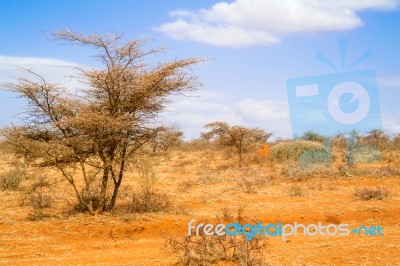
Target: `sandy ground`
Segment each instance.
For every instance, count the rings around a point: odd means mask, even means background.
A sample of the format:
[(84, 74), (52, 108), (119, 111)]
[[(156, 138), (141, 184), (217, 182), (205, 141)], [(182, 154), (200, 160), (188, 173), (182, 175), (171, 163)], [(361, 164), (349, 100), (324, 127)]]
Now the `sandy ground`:
[[(398, 167), (398, 158), (390, 158), (377, 164), (356, 166), (358, 170), (373, 169), (348, 176), (338, 173), (336, 164), (330, 170), (301, 173), (291, 178), (284, 172), (285, 165), (266, 163), (262, 164), (250, 161), (241, 169), (235, 167), (235, 160), (218, 151), (196, 151), (188, 152), (177, 151), (153, 161), (153, 168), (157, 178), (156, 189), (167, 194), (171, 202), (171, 208), (157, 213), (124, 213), (121, 206), (115, 213), (96, 216), (84, 214), (68, 214), (70, 207), (63, 198), (70, 191), (66, 183), (59, 183), (60, 188), (51, 192), (61, 196), (45, 211), (48, 217), (34, 221), (28, 219), (32, 208), (21, 203), (25, 191), (0, 191), (0, 265), (173, 265), (177, 260), (177, 254), (164, 252), (163, 247), (166, 239), (186, 235), (188, 221), (192, 219), (213, 221), (223, 207), (234, 211), (243, 206), (246, 219), (268, 223), (313, 223), (336, 224), (345, 223), (353, 227), (378, 225), (384, 228), (382, 236), (359, 236), (352, 234), (348, 236), (289, 236), (285, 242), (279, 237), (268, 237), (265, 252), (265, 263), (272, 265), (400, 265), (400, 175), (396, 172), (383, 175), (381, 169)], [(354, 195), (355, 189), (361, 187), (380, 187), (388, 190), (389, 196), (382, 200), (359, 200)], [(126, 185), (137, 186), (134, 174), (128, 174)], [(6, 160), (2, 160), (2, 173), (11, 167)], [(295, 186), (303, 194), (295, 197), (291, 191)], [(58, 174), (49, 171), (51, 177)], [(245, 183), (254, 182), (249, 187)]]

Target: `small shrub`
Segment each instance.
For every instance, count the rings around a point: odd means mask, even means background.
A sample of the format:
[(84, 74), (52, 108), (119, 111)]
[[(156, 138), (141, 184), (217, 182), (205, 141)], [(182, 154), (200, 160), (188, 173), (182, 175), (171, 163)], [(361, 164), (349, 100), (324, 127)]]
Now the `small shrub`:
[(100, 202), (100, 198), (99, 194), (95, 191), (89, 191), (85, 190), (81, 192), (81, 198), (82, 202), (79, 203), (74, 206), (73, 211), (76, 212), (80, 213), (84, 213), (89, 211), (89, 207), (87, 206), (91, 206), (92, 209), (97, 209), (99, 206)]
[(5, 173), (0, 176), (0, 189), (3, 190), (18, 190), (19, 187), (21, 182), (28, 177), (28, 174), (26, 168), (18, 167), (15, 168)]
[(332, 191), (337, 190), (338, 190), (338, 187), (333, 183), (329, 183), (328, 185), (328, 189)]
[(221, 211), (222, 220), (226, 221), (230, 221), (233, 217), (232, 212), (233, 212), (229, 207), (225, 206), (221, 209), (220, 213)]
[(309, 184), (308, 187), (310, 190), (316, 190), (321, 191), (323, 190), (323, 186), (322, 183), (314, 183), (316, 182)]
[(244, 215), (245, 206), (239, 206), (235, 211), (230, 208), (226, 206), (225, 206), (218, 212), (220, 213), (216, 215), (216, 217), (218, 221), (231, 222), (236, 222), (243, 223), (246, 217)]
[(307, 191), (301, 186), (299, 185), (294, 184), (289, 186), (288, 185), (286, 192), (289, 196), (294, 197), (302, 197), (308, 195)]
[(249, 266), (257, 266), (264, 265), (264, 261), (263, 250), (266, 245), (265, 238), (258, 235), (247, 241), (245, 236), (241, 236), (231, 237), (227, 235), (219, 236), (209, 236), (202, 235), (198, 236), (189, 236), (181, 238), (172, 238), (167, 240), (165, 244), (165, 250), (179, 255), (178, 263), (182, 263), (184, 265), (209, 265), (223, 261), (228, 262), (232, 262), (238, 265)]
[(287, 178), (295, 180), (300, 180), (306, 177), (308, 177), (312, 175), (313, 173), (313, 169), (309, 168), (303, 168), (298, 165), (296, 164), (298, 163), (287, 163), (289, 164), (285, 164), (282, 170), (282, 174), (286, 176)]
[(185, 192), (189, 190), (189, 189), (193, 187), (193, 182), (192, 182), (188, 180), (184, 180), (186, 181), (181, 182), (178, 187), (178, 188), (180, 192)]
[(53, 202), (53, 197), (51, 196), (51, 192), (52, 184), (48, 181), (46, 177), (40, 176), (37, 181), (30, 186), (27, 190), (25, 196), (23, 200), (23, 204), (26, 204), (32, 208), (28, 215), (28, 220), (40, 220), (46, 217), (45, 209), (50, 208)]
[(196, 183), (204, 185), (207, 185), (215, 183), (221, 180), (215, 176), (217, 175), (213, 172), (213, 171), (209, 169), (204, 169), (206, 170), (202, 170), (199, 177), (197, 178)]
[(162, 194), (154, 191), (140, 191), (140, 192), (132, 195), (131, 201), (127, 209), (128, 212), (135, 212), (142, 213), (153, 212), (157, 212), (165, 210), (171, 205), (166, 194)]
[(369, 188), (363, 187), (365, 188), (360, 188), (356, 189), (354, 193), (355, 197), (361, 200), (371, 200), (375, 199), (378, 200), (382, 200), (388, 196), (388, 190), (385, 188), (375, 187)]
[(257, 189), (265, 185), (269, 182), (271, 181), (264, 173), (259, 170), (251, 168), (247, 168), (249, 169), (244, 169), (238, 173), (235, 173), (236, 177), (236, 181), (238, 186), (243, 192), (248, 193), (255, 193)]
[(133, 192), (130, 203), (128, 205), (127, 212), (137, 212), (141, 213), (146, 212), (158, 212), (166, 209), (171, 205), (166, 194), (160, 193), (154, 190), (154, 185), (156, 178), (154, 173), (151, 169), (149, 165), (146, 165), (144, 169), (140, 173), (140, 187), (139, 191)]
[(256, 192), (256, 188), (258, 187), (255, 181), (250, 179), (249, 177), (243, 176), (242, 176), (238, 182), (239, 187), (246, 193), (254, 193)]

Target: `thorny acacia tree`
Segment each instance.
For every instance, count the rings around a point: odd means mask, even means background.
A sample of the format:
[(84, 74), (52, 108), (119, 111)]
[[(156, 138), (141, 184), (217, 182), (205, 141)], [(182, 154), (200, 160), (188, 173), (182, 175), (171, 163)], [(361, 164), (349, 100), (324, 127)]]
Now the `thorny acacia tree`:
[(172, 146), (177, 145), (182, 142), (183, 132), (180, 130), (174, 127), (166, 127), (164, 128), (160, 128), (159, 132), (158, 132), (150, 142), (153, 152), (167, 152)]
[(202, 133), (202, 138), (208, 140), (214, 140), (218, 144), (223, 146), (234, 147), (237, 152), (239, 161), (238, 162), (239, 167), (243, 166), (242, 165), (242, 156), (244, 152), (248, 151), (253, 148), (259, 144), (264, 144), (273, 133), (268, 133), (261, 129), (255, 128), (248, 128), (240, 126), (231, 126), (224, 122), (213, 122), (204, 126), (209, 131)]
[(20, 78), (14, 83), (2, 86), (17, 93), (29, 103), (29, 122), (19, 127), (12, 126), (4, 129), (2, 133), (17, 153), (32, 158), (35, 165), (39, 167), (52, 167), (57, 169), (72, 187), (80, 206), (92, 214), (102, 213), (114, 208), (129, 158), (143, 145), (153, 138), (160, 128), (153, 125), (158, 113), (163, 110), (171, 94), (194, 90), (199, 85), (195, 77), (188, 71), (192, 65), (203, 61), (198, 58), (193, 58), (153, 64), (145, 60), (151, 55), (158, 54), (162, 49), (145, 50), (144, 46), (147, 42), (143, 40), (124, 41), (121, 35), (114, 34), (102, 35), (88, 35), (75, 33), (68, 30), (54, 33), (55, 39), (76, 45), (92, 47), (99, 52), (95, 56), (102, 64), (103, 68), (78, 68), (81, 80), (89, 86), (80, 93), (73, 96), (61, 87), (47, 82), (43, 77), (29, 70), (34, 79)]

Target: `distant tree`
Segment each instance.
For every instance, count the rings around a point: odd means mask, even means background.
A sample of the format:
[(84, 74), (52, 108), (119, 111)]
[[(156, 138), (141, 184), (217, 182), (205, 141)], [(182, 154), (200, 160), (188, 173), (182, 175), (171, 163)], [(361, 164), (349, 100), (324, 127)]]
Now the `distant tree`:
[(306, 140), (320, 142), (322, 143), (326, 138), (326, 137), (322, 135), (312, 131), (307, 131), (302, 135), (301, 139)]
[(399, 149), (400, 147), (400, 134), (395, 135), (393, 138), (393, 142), (392, 140), (394, 147), (395, 148)]
[(166, 152), (170, 147), (175, 146), (182, 142), (183, 132), (173, 127), (167, 127), (160, 129), (158, 133), (154, 135), (154, 136), (150, 142), (153, 152), (163, 151)]
[(219, 145), (233, 147), (236, 149), (238, 156), (238, 164), (240, 168), (242, 165), (242, 157), (243, 153), (257, 146), (257, 144), (264, 144), (273, 133), (268, 133), (261, 129), (255, 128), (249, 128), (238, 126), (230, 126), (229, 124), (222, 122), (214, 122), (206, 125), (205, 124), (205, 128), (209, 130), (201, 135), (203, 139), (211, 140), (215, 141)]
[[(13, 147), (15, 152), (35, 159), (35, 167), (51, 167), (57, 169), (73, 188), (79, 205), (84, 210), (94, 214), (114, 209), (127, 164), (136, 151), (155, 136), (161, 129), (153, 126), (156, 117), (163, 110), (171, 94), (177, 94), (196, 89), (198, 83), (188, 70), (193, 65), (203, 60), (198, 58), (192, 58), (167, 62), (152, 63), (146, 59), (161, 52), (161, 49), (145, 49), (146, 40), (124, 40), (121, 35), (114, 34), (102, 35), (91, 35), (79, 34), (69, 31), (61, 31), (54, 34), (56, 39), (75, 45), (91, 47), (99, 52), (95, 55), (102, 67), (94, 68), (79, 68), (80, 78), (87, 86), (79, 93), (72, 95), (61, 86), (49, 83), (41, 76), (27, 69), (33, 79), (19, 78), (16, 83), (5, 84), (4, 87), (15, 92), (28, 101), (29, 120), (22, 126), (11, 126), (2, 130), (2, 134)], [(83, 178), (82, 182), (77, 180)]]
[(383, 130), (379, 129), (374, 129), (370, 131), (366, 137), (366, 139), (367, 143), (372, 145), (377, 148), (383, 148), (384, 143), (388, 143), (390, 138)]

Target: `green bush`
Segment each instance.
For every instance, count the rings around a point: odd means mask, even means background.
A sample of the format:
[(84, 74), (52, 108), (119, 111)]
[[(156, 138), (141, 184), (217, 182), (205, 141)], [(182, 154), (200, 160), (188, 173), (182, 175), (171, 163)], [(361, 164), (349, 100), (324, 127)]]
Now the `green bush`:
[(270, 151), (270, 158), (275, 161), (281, 161), (281, 162), (294, 160), (295, 161), (299, 160), (299, 158), (304, 152), (309, 151), (324, 151), (322, 144), (317, 142), (305, 140), (296, 140), (298, 141), (282, 142), (272, 147)]

